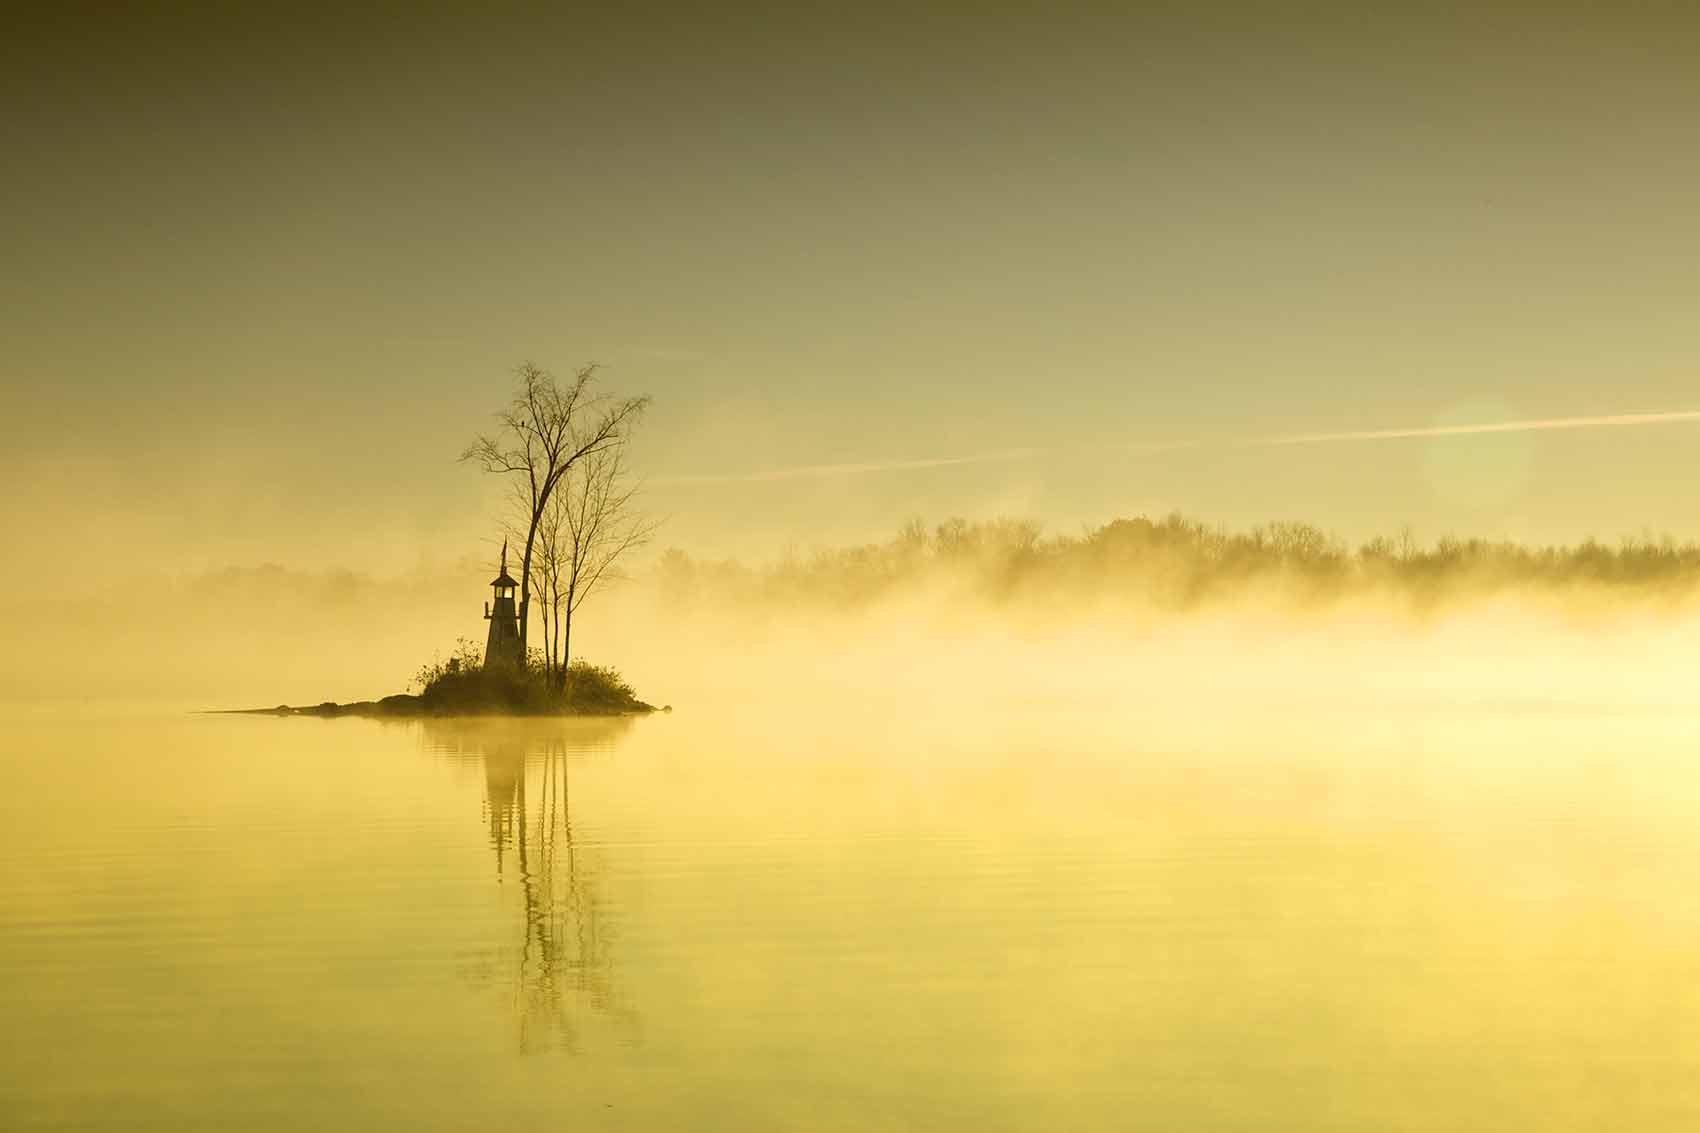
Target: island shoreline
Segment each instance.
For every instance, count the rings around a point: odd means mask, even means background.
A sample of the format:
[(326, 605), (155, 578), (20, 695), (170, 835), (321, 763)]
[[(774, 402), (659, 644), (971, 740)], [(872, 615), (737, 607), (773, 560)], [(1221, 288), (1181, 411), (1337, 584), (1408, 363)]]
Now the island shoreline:
[(296, 716), (331, 718), (348, 716), (355, 717), (397, 719), (466, 717), (518, 717), (544, 719), (619, 718), (672, 712), (671, 704), (659, 707), (640, 701), (626, 708), (583, 711), (526, 711), (504, 706), (492, 706), (486, 710), (468, 711), (464, 704), (455, 707), (426, 705), (421, 697), (409, 694), (397, 694), (379, 699), (341, 703), (328, 701), (315, 705), (294, 706), (283, 704), (270, 707), (201, 710), (201, 714)]

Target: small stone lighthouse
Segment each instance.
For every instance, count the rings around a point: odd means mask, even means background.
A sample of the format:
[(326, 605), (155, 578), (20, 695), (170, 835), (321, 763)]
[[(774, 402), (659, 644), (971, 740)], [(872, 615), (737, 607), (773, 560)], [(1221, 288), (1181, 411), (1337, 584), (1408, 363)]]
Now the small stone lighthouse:
[(506, 561), (507, 543), (503, 543), (500, 575), (493, 580), (494, 602), (486, 605), (485, 617), (490, 623), (484, 657), (484, 667), (519, 667), (522, 659), (522, 647), (519, 635), (515, 599), (516, 581), (508, 575)]

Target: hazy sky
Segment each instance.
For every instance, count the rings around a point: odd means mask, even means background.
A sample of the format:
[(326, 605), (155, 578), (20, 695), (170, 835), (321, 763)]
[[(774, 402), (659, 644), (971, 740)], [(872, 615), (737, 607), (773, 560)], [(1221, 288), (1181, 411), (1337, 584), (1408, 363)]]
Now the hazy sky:
[(1122, 514), (1179, 510), (1232, 525), (1305, 517), (1350, 538), (1403, 527), (1553, 540), (1654, 530), (1700, 538), (1700, 421), (1255, 445), (1249, 439), (1700, 410), (1700, 10), (1684, 5), (1192, 4), (1168, 5), (598, 5), (572, 9), (270, 5), (186, 7), (57, 4), (11, 13), (0, 46), (1, 415), (16, 570), (94, 546), (136, 565), (274, 561), (390, 570), (458, 556), (487, 536), (491, 486), (452, 458), (505, 397), (510, 367), (527, 358), (564, 371), (595, 359), (615, 388), (656, 397), (637, 457), (672, 545), (745, 555), (886, 533), (911, 516), (1022, 514), (1064, 529)]

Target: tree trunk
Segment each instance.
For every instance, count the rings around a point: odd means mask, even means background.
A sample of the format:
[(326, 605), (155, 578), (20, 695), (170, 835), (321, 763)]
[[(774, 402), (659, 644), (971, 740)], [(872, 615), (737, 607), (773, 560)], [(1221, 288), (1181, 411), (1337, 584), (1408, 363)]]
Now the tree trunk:
[(518, 611), (518, 625), (519, 645), (522, 661), (526, 654), (528, 637), (529, 592), (531, 563), (538, 517), (534, 516), (529, 529), (522, 564), (521, 587)]
[[(549, 634), (549, 611), (546, 602), (540, 604), (540, 613), (543, 623), (543, 630), (546, 641)], [(548, 671), (546, 658), (545, 669), (546, 675)]]
[(546, 480), (534, 506), (529, 521), (522, 565), (521, 586), (518, 614), (519, 642), (522, 659), (526, 656), (528, 633), (530, 572), (537, 532), (555, 484), (553, 479)]
[(550, 676), (555, 676), (565, 669), (565, 663), (561, 651), (561, 609), (559, 603), (559, 596), (557, 592), (553, 597), (556, 612), (552, 629), (550, 645), (554, 666)]
[(560, 668), (560, 687), (565, 692), (570, 666), (570, 644), (572, 612), (571, 607), (571, 597), (569, 596), (568, 604), (563, 608), (558, 618), (558, 626), (562, 634), (562, 648), (561, 652), (562, 662)]

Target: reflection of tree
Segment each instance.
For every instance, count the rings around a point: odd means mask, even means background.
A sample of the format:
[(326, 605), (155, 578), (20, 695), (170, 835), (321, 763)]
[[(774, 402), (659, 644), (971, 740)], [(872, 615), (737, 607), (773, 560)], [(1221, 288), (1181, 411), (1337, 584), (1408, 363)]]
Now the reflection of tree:
[(517, 880), (523, 915), (517, 949), (510, 943), (496, 950), (497, 967), (510, 970), (521, 1049), (578, 1048), (579, 1022), (588, 1016), (618, 1015), (613, 991), (611, 946), (615, 935), (596, 883), (594, 862), (575, 845), (569, 805), (569, 764), (573, 756), (612, 745), (630, 725), (629, 719), (591, 721), (428, 721), (425, 726), (426, 745), (453, 757), (482, 761), (485, 777), (485, 815), (500, 885)]

